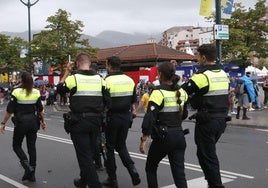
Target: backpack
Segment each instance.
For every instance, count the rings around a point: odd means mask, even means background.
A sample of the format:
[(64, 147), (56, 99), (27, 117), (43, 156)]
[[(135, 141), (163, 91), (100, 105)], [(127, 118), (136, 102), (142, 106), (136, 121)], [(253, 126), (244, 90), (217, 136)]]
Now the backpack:
[(244, 89), (245, 85), (244, 80), (238, 79), (236, 84), (235, 91), (234, 91), (236, 95), (240, 95), (244, 93)]

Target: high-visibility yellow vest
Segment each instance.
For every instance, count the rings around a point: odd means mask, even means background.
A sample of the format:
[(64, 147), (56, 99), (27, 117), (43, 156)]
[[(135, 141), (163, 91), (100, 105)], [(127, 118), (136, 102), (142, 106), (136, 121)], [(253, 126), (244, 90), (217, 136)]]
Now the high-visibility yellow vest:
[(157, 124), (160, 125), (172, 127), (175, 126), (180, 126), (182, 121), (181, 117), (182, 111), (185, 104), (188, 99), (188, 95), (184, 89), (180, 88), (179, 90), (180, 94), (181, 105), (177, 103), (177, 91), (172, 91), (161, 89), (157, 89), (155, 90), (151, 93), (149, 101), (155, 102), (158, 106), (162, 107), (162, 110), (161, 108), (157, 117)]
[[(160, 112), (179, 112), (179, 104), (177, 103), (177, 99), (176, 92), (178, 91), (170, 91), (161, 89), (159, 90), (153, 90), (154, 94), (150, 96), (149, 102), (150, 101), (152, 101), (160, 106), (162, 103), (163, 101), (164, 103), (163, 107)], [(183, 107), (185, 102), (188, 100), (188, 96), (186, 92), (181, 88), (180, 87), (179, 91), (181, 94), (180, 98), (182, 102), (180, 103), (181, 107)]]
[(135, 84), (133, 80), (129, 77), (123, 74), (119, 74), (121, 75), (117, 75), (109, 76), (105, 79), (107, 83), (107, 87), (109, 90), (112, 98), (114, 97), (131, 96), (133, 95), (133, 89), (135, 86)]
[(76, 87), (76, 91), (70, 96), (70, 109), (74, 112), (76, 113), (93, 112), (97, 113), (102, 112), (104, 107), (103, 100), (102, 88), (106, 86), (105, 82), (101, 76), (97, 74), (92, 75), (74, 74), (75, 75), (68, 76), (65, 81), (66, 85), (69, 89), (71, 92)]
[(34, 104), (36, 103), (40, 96), (40, 91), (34, 88), (33, 88), (31, 93), (27, 96), (26, 93), (26, 89), (21, 88), (17, 88), (13, 90), (12, 95), (17, 99), (17, 103), (20, 104)]
[(208, 92), (201, 96), (198, 96), (198, 99), (195, 101), (199, 101), (198, 104), (197, 109), (201, 109), (206, 110), (212, 112), (222, 112), (226, 111), (227, 108), (228, 110), (228, 96), (229, 84), (229, 80), (227, 75), (223, 70), (219, 69), (220, 70), (207, 70), (201, 74), (196, 74), (192, 76), (191, 80), (195, 82), (195, 83), (199, 88), (200, 89), (207, 86), (209, 87)]
[(111, 105), (110, 112), (119, 113), (127, 112), (131, 109), (131, 105), (135, 102), (136, 102), (136, 98), (134, 98), (134, 95), (135, 83), (132, 78), (122, 73), (117, 73), (119, 74), (114, 74), (108, 75), (105, 79), (107, 85), (107, 89), (109, 90), (112, 101)]

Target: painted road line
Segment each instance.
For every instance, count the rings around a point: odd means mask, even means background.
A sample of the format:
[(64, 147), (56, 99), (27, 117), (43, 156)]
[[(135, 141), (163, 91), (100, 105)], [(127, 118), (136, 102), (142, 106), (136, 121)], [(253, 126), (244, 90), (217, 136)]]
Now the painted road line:
[[(197, 178), (190, 180), (187, 181), (187, 184), (189, 188), (207, 188), (207, 181), (203, 178), (205, 177), (199, 177), (201, 178)], [(222, 180), (223, 185), (225, 183), (226, 183), (234, 181), (234, 179), (225, 178), (221, 178)], [(171, 185), (170, 185), (162, 187), (160, 188), (176, 188), (175, 184)]]
[[(240, 177), (250, 179), (254, 179), (254, 177), (252, 176), (247, 175), (233, 172), (225, 171), (226, 170), (222, 170), (220, 171), (222, 176), (229, 178), (233, 178)], [(202, 172), (202, 170), (200, 166), (198, 165), (187, 163), (185, 163), (185, 168), (191, 170)], [(131, 156), (135, 158), (135, 157), (138, 158), (143, 158), (145, 161), (147, 157), (147, 155), (131, 152), (129, 152)], [(168, 159), (164, 159), (159, 163), (164, 164), (165, 164), (169, 165), (169, 161)]]
[[(37, 135), (41, 138), (55, 141), (68, 144), (73, 144), (71, 140), (69, 139), (62, 138), (48, 135), (38, 133)], [(254, 177), (252, 176), (242, 174), (238, 173), (221, 170), (221, 172), (220, 170), (222, 176), (228, 178), (233, 178), (240, 177), (250, 179), (254, 179)], [(188, 163), (185, 163), (185, 168), (191, 170), (195, 171), (202, 172), (201, 166), (192, 164)], [(147, 155), (138, 153), (130, 152), (129, 152), (131, 157), (139, 159), (146, 160), (147, 159)], [(164, 159), (159, 163), (163, 164), (170, 165), (168, 159)], [(13, 128), (9, 127), (6, 127), (6, 131), (7, 130), (13, 131)], [(117, 153), (116, 151), (115, 153)]]
[[(59, 142), (69, 144), (73, 145), (72, 140), (63, 138), (57, 137), (52, 136), (39, 133), (37, 133), (37, 135), (40, 139), (41, 138), (45, 139)], [(6, 130), (13, 131), (14, 129), (15, 128), (7, 127), (6, 126)]]
[(256, 130), (266, 132), (268, 132), (268, 129), (254, 129)]
[(1, 179), (6, 182), (18, 188), (30, 188), (13, 180), (1, 174), (0, 175), (0, 179)]

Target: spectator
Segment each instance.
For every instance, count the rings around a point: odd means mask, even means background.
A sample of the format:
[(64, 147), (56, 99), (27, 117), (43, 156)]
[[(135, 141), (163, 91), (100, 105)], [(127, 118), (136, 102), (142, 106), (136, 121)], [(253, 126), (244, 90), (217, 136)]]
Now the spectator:
[(267, 107), (268, 97), (268, 79), (267, 77), (264, 81), (263, 85), (262, 86), (264, 93), (264, 101), (263, 102), (264, 108), (267, 108), (268, 106)]
[(248, 120), (250, 119), (247, 115), (247, 110), (249, 107), (249, 103), (251, 102), (255, 102), (255, 93), (253, 85), (253, 83), (249, 77), (250, 77), (250, 73), (248, 72), (243, 76), (239, 79), (243, 81), (244, 81), (244, 93), (239, 95), (238, 96), (238, 103), (236, 119), (239, 119), (240, 117), (240, 113), (241, 107), (243, 110), (243, 115), (242, 119), (244, 120)]
[(151, 93), (154, 88), (154, 85), (153, 84), (149, 84), (148, 87), (148, 88), (144, 94), (142, 96), (139, 102), (139, 104), (137, 108), (135, 109), (134, 114), (137, 114), (142, 107), (144, 108), (144, 112), (148, 111), (147, 110), (149, 99), (149, 97)]

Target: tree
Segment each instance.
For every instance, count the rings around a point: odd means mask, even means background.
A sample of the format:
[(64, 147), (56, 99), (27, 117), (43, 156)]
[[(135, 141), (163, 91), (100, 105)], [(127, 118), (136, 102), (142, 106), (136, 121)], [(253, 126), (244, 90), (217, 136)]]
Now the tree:
[(71, 14), (64, 10), (59, 9), (56, 14), (47, 18), (47, 22), (50, 23), (44, 28), (47, 29), (40, 32), (34, 39), (32, 43), (32, 56), (42, 60), (43, 62), (47, 64), (60, 65), (62, 69), (64, 63), (68, 60), (68, 56), (74, 57), (80, 51), (88, 52), (90, 54), (94, 57), (96, 53), (96, 49), (93, 49), (89, 44), (88, 39), (81, 39), (81, 33), (84, 26), (82, 22), (77, 20), (75, 21), (70, 20)]
[(25, 47), (27, 46), (27, 42), (22, 39), (18, 37), (16, 37), (13, 39), (12, 39), (8, 36), (1, 34), (0, 35), (0, 68), (1, 72), (9, 72), (13, 70), (18, 71), (26, 70), (25, 67), (27, 67), (27, 63), (25, 58), (20, 58), (20, 50), (22, 46)]
[(261, 21), (265, 14), (266, 10), (265, 4), (265, 0), (259, 0), (255, 5), (255, 9), (249, 8), (248, 12), (240, 3), (235, 4), (233, 13), (230, 19), (223, 20), (222, 24), (229, 25), (229, 40), (223, 40), (222, 47), (222, 52), (223, 58), (227, 61), (237, 62), (246, 66), (250, 64), (251, 55), (261, 58), (266, 58), (268, 55), (266, 50), (268, 46), (266, 37), (268, 32), (268, 27), (265, 23), (261, 22)]

